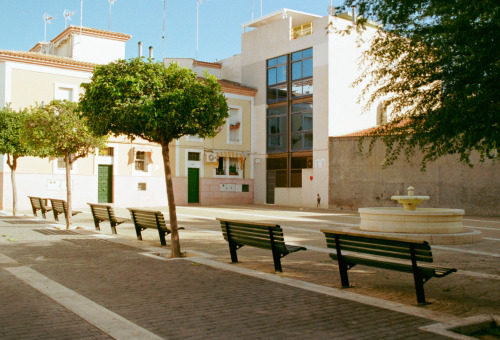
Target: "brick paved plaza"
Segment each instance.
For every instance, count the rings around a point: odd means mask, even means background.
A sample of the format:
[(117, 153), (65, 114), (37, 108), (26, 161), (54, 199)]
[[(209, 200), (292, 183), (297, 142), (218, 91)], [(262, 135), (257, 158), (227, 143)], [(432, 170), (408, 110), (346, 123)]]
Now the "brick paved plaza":
[[(472, 245), (433, 247), (436, 264), (457, 267), (460, 272), (441, 279), (432, 279), (424, 286), (430, 305), (417, 307), (411, 275), (361, 267), (349, 275), (355, 287), (341, 290), (336, 266), (328, 257), (326, 247), (317, 229), (355, 221), (353, 212), (342, 212), (332, 220), (336, 212), (321, 210), (283, 210), (249, 206), (198, 208), (199, 216), (186, 207), (178, 209), (180, 224), (187, 229), (181, 232), (181, 246), (191, 256), (183, 259), (168, 259), (168, 247), (160, 247), (157, 232), (150, 230), (143, 232), (144, 241), (137, 241), (131, 222), (118, 226), (118, 236), (112, 236), (109, 224), (103, 223), (100, 233), (94, 230), (89, 212), (76, 216), (73, 230), (60, 230), (61, 224), (28, 216), (15, 218), (5, 215), (0, 218), (0, 339), (163, 339), (208, 338), (255, 339), (259, 338), (364, 339), (375, 338), (402, 339), (434, 339), (448, 337), (427, 331), (421, 327), (439, 323), (458, 324), (466, 317), (483, 314), (498, 314), (499, 299), (498, 270), (500, 223), (494, 219), (476, 219), (485, 239), (480, 243)], [(235, 218), (245, 216), (260, 220), (273, 219), (283, 225), (287, 242), (304, 245), (310, 249), (282, 258), (283, 273), (275, 274), (271, 256), (265, 251), (254, 248), (242, 248), (239, 253), (241, 264), (231, 264), (228, 249), (213, 218), (223, 215)], [(116, 209), (124, 217), (125, 210)]]

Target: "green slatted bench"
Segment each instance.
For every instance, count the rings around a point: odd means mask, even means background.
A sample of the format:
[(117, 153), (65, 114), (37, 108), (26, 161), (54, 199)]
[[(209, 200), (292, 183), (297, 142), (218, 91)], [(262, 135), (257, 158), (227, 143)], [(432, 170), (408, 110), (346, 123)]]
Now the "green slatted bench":
[[(171, 230), (167, 226), (162, 212), (160, 211), (142, 210), (144, 209), (127, 208), (130, 212), (134, 223), (138, 240), (142, 240), (142, 236), (141, 234), (142, 230), (149, 228), (157, 229), (159, 234), (161, 245), (165, 246), (166, 244), (165, 236), (171, 233)], [(179, 230), (184, 229), (183, 227), (178, 227)]]
[(260, 248), (271, 250), (273, 256), (275, 271), (282, 273), (281, 258), (291, 253), (301, 250), (306, 250), (306, 247), (287, 245), (285, 244), (283, 231), (280, 225), (260, 223), (254, 223), (243, 221), (227, 220), (217, 218), (220, 223), (224, 239), (228, 242), (232, 263), (238, 263), (237, 250), (245, 245)]
[[(66, 218), (67, 214), (67, 203), (65, 200), (57, 199), (50, 199), (54, 216), (54, 219), (59, 222), (58, 215), (63, 214)], [(80, 211), (72, 210), (72, 216), (75, 216), (76, 214), (83, 213)]]
[(46, 219), (46, 212), (50, 212), (52, 209), (51, 207), (47, 205), (47, 200), (39, 197), (35, 197), (29, 196), (27, 197), (29, 198), (31, 203), (34, 216), (37, 216), (37, 211), (40, 210), (43, 218)]
[(332, 259), (338, 261), (341, 283), (343, 288), (349, 287), (348, 270), (358, 264), (368, 266), (409, 273), (413, 273), (418, 304), (425, 304), (424, 284), (433, 277), (440, 278), (457, 271), (457, 269), (440, 267), (429, 265), (433, 260), (431, 248), (428, 242), (368, 235), (356, 233), (326, 230), (321, 230), (325, 235), (328, 248), (336, 249), (336, 253), (329, 254)]
[(129, 218), (116, 217), (113, 207), (110, 205), (105, 204), (101, 204), (87, 203), (90, 207), (92, 212), (94, 222), (96, 230), (100, 230), (100, 222), (109, 221), (111, 226), (112, 232), (113, 234), (117, 234), (116, 230), (116, 226), (120, 224), (130, 220)]

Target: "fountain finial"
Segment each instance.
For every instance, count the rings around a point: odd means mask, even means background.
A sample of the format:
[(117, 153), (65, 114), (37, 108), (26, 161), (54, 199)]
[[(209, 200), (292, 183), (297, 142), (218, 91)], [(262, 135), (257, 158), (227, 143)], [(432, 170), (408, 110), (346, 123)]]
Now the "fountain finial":
[(408, 194), (408, 196), (414, 196), (414, 187), (410, 186), (407, 188)]
[(410, 211), (416, 210), (417, 206), (423, 201), (425, 200), (429, 200), (429, 196), (415, 196), (414, 193), (415, 188), (411, 186), (407, 188), (408, 192), (408, 196), (401, 196), (397, 195), (391, 197), (392, 200), (396, 200), (403, 205), (404, 210), (412, 210)]

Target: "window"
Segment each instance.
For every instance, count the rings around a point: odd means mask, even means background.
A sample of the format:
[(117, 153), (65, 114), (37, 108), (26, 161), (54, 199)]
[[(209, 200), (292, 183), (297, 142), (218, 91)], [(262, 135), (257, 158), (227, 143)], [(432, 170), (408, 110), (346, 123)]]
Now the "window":
[(240, 166), (240, 160), (239, 158), (227, 157), (219, 157), (218, 160), (218, 165), (216, 169), (216, 175), (221, 176), (225, 175), (234, 176), (240, 176), (241, 171)]
[(147, 189), (147, 184), (144, 182), (139, 182), (138, 185), (138, 191), (146, 191)]
[[(267, 129), (266, 133), (267, 143), (267, 152), (270, 156), (267, 162), (267, 203), (274, 203), (274, 187), (302, 187), (302, 169), (306, 167), (312, 167), (312, 163), (302, 164), (304, 160), (312, 159), (313, 137), (313, 48), (309, 48), (286, 55), (277, 57), (267, 60), (266, 68), (267, 76), (267, 101), (268, 105), (266, 119)], [(301, 162), (297, 161), (301, 157), (305, 157)]]
[(228, 143), (237, 144), (241, 144), (241, 135), (242, 131), (241, 124), (242, 119), (241, 114), (241, 109), (237, 108), (230, 108), (229, 111), (229, 117), (227, 122), (228, 126)]
[(287, 143), (288, 121), (288, 106), (275, 106), (267, 109), (267, 153), (283, 152), (287, 152)]
[(54, 99), (59, 100), (65, 100), (73, 102), (78, 100), (78, 90), (79, 86), (77, 86), (70, 84), (55, 83), (54, 86)]
[(99, 149), (98, 154), (100, 156), (109, 156), (109, 157), (113, 156), (113, 154), (114, 148), (112, 147), (107, 147), (109, 148), (105, 148)]
[(188, 152), (188, 161), (200, 161), (200, 153), (196, 152)]
[(313, 109), (312, 102), (305, 102), (299, 103), (292, 104), (291, 127), (292, 133), (291, 140), (292, 138), (291, 147), (292, 151), (308, 150), (312, 149), (312, 139), (313, 119), (312, 115)]
[[(64, 157), (58, 157), (57, 160), (57, 169), (61, 170), (65, 170), (66, 168), (65, 160)], [(72, 157), (69, 159), (74, 159), (74, 155), (69, 156)], [(73, 170), (73, 163), (71, 166), (71, 170)]]
[(313, 69), (312, 48), (305, 50), (293, 53), (291, 56), (292, 63), (291, 64), (292, 73), (291, 77), (292, 85), (291, 93), (294, 98), (313, 94), (313, 83), (312, 79), (313, 75)]
[(286, 55), (271, 59), (267, 61), (267, 99), (268, 103), (269, 103), (287, 100), (287, 67), (288, 59), (287, 55)]
[(142, 171), (146, 172), (148, 171), (147, 164), (146, 152), (141, 151), (137, 151), (136, 153), (135, 162), (135, 170), (138, 171)]

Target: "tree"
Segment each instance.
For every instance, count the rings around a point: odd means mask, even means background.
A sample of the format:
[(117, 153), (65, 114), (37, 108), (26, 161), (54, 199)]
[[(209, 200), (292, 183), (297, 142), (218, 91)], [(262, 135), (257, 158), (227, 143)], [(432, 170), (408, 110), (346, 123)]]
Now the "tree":
[(381, 0), (345, 0), (345, 6), (357, 6), (360, 16), (358, 28), (362, 27), (370, 19), (382, 24), (383, 28), (372, 42), (370, 49), (364, 55), (364, 73), (356, 83), (368, 82), (363, 90), (367, 107), (383, 100), (396, 118), (381, 128), (372, 131), (371, 148), (377, 139), (382, 139), (386, 146), (386, 165), (390, 165), (403, 152), (408, 159), (418, 147), (423, 153), (422, 165), (447, 154), (458, 154), (462, 162), (470, 165), (470, 154), (477, 151), (481, 159), (500, 159), (500, 61), (498, 54), (500, 47), (500, 7), (495, 0), (470, 1), (454, 0), (415, 0), (403, 1)]
[(45, 107), (38, 110), (28, 121), (28, 139), (33, 147), (41, 147), (45, 149), (44, 156), (63, 157), (65, 162), (66, 174), (67, 200), (67, 205), (66, 228), (69, 229), (71, 224), (72, 210), (71, 169), (76, 160), (87, 156), (98, 148), (105, 147), (106, 136), (99, 136), (94, 134), (90, 129), (86, 118), (81, 116), (76, 109), (78, 104), (72, 102), (55, 100)]
[(103, 134), (112, 133), (116, 135), (122, 134), (132, 138), (138, 137), (161, 145), (164, 166), (171, 232), (172, 257), (181, 257), (178, 229), (169, 155), (169, 143), (185, 135), (198, 135), (203, 138), (214, 137), (217, 133), (217, 128), (223, 125), (228, 115), (228, 107), (220, 85), (215, 77), (206, 75), (201, 81), (194, 72), (186, 68), (182, 68), (174, 63), (166, 68), (161, 62), (145, 61), (141, 58), (135, 58), (127, 61), (121, 60), (109, 64), (96, 67), (91, 82), (82, 85), (86, 91), (80, 102), (80, 111), (89, 118), (92, 128), (98, 133)]
[(26, 108), (22, 110), (14, 111), (9, 107), (0, 108), (0, 154), (7, 154), (7, 163), (11, 171), (11, 178), (13, 197), (13, 215), (16, 216), (17, 210), (17, 192), (15, 176), (17, 167), (17, 162), (20, 157), (29, 156), (37, 156), (39, 149), (30, 147), (25, 138), (23, 138), (25, 129), (25, 123), (27, 118), (32, 110), (31, 108)]

